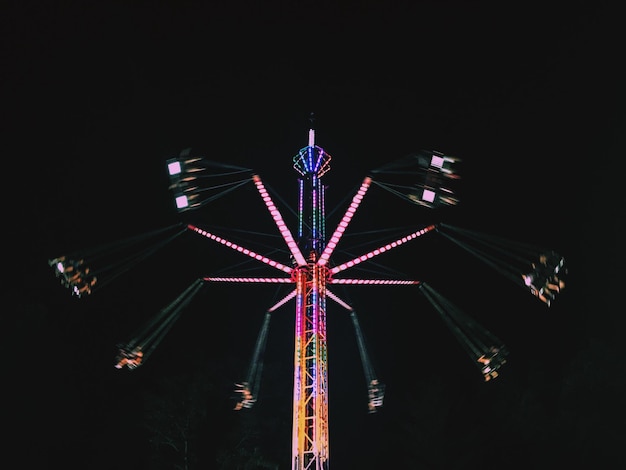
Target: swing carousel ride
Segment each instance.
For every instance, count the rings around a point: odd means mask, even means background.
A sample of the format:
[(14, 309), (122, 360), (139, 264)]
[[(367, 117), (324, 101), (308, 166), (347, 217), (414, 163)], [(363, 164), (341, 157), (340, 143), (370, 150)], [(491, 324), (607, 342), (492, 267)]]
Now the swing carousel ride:
[(355, 309), (336, 289), (354, 285), (381, 286), (414, 286), (433, 307), (463, 348), (486, 382), (497, 378), (509, 352), (504, 343), (429, 284), (421, 280), (380, 276), (376, 278), (350, 278), (343, 275), (386, 253), (423, 237), (442, 236), (486, 264), (549, 308), (565, 287), (566, 269), (563, 256), (553, 250), (441, 222), (412, 227), (400, 235), (380, 243), (356, 256), (338, 257), (341, 242), (364, 198), (374, 187), (407, 202), (427, 209), (450, 208), (458, 204), (459, 159), (440, 152), (423, 150), (370, 171), (357, 188), (332, 233), (327, 232), (326, 187), (321, 180), (330, 169), (331, 156), (315, 142), (315, 130), (311, 124), (308, 134), (308, 144), (293, 157), (293, 169), (297, 172), (298, 195), (295, 227), (290, 227), (274, 201), (275, 196), (253, 169), (216, 162), (186, 150), (166, 162), (170, 187), (179, 214), (200, 210), (215, 200), (252, 185), (256, 188), (286, 248), (268, 250), (269, 254), (262, 254), (233, 239), (224, 237), (220, 229), (188, 223), (180, 223), (98, 247), (58, 256), (47, 261), (57, 277), (77, 300), (92, 295), (182, 235), (191, 233), (235, 251), (252, 262), (271, 268), (276, 276), (208, 275), (196, 279), (171, 302), (147, 322), (126, 343), (118, 345), (119, 353), (113, 367), (131, 370), (145, 364), (192, 300), (205, 286), (215, 283), (273, 284), (288, 287), (288, 292), (266, 310), (245, 378), (234, 385), (235, 410), (251, 409), (259, 398), (263, 355), (273, 312), (291, 302), (295, 305), (295, 325), (293, 349), (292, 470), (328, 470), (329, 462), (327, 303), (333, 303), (348, 312), (354, 329), (367, 387), (367, 412), (376, 413), (383, 406), (385, 386), (374, 371)]

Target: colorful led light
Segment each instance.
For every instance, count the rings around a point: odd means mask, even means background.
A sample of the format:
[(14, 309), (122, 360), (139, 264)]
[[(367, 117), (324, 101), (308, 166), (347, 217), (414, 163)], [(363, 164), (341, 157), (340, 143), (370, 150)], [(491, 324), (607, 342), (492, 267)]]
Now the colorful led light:
[(274, 220), (294, 259), (299, 266), (306, 265), (306, 261), (301, 252), (297, 244), (293, 238), (280, 213), (274, 204), (258, 175), (254, 175), (253, 180), (261, 196)]
[(189, 224), (187, 228), (199, 234), (222, 244), (227, 247), (244, 254), (264, 263), (290, 274), (293, 270), (293, 268), (284, 265), (276, 261), (247, 249), (216, 235), (201, 229), (193, 225)]
[(293, 283), (293, 280), (290, 278), (267, 278), (261, 277), (257, 278), (249, 277), (204, 277), (203, 281), (220, 282), (249, 283)]
[(427, 227), (419, 230), (401, 238), (393, 242), (380, 247), (368, 253), (340, 265), (334, 267), (329, 270), (329, 274), (332, 275), (351, 267), (373, 257), (405, 243), (435, 229), (435, 225), (431, 225)]
[(318, 261), (318, 265), (323, 266), (327, 263), (333, 251), (348, 225), (361, 202), (371, 183), (371, 177), (366, 177), (363, 181), (360, 187), (334, 233), (326, 246)]

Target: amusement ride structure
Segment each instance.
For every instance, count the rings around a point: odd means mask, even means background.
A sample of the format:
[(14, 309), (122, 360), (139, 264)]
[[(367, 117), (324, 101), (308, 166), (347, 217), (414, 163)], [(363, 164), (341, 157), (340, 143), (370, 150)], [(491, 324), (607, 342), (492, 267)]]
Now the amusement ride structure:
[[(564, 258), (557, 252), (441, 223), (421, 226), (344, 262), (333, 264), (333, 255), (368, 190), (375, 185), (411, 203), (429, 208), (456, 205), (458, 201), (454, 188), (459, 176), (456, 171), (457, 159), (436, 151), (421, 151), (373, 171), (362, 180), (334, 231), (328, 237), (323, 177), (330, 169), (331, 156), (315, 142), (315, 130), (312, 124), (308, 134), (308, 144), (293, 157), (293, 167), (298, 175), (297, 227), (290, 229), (260, 176), (249, 169), (212, 162), (202, 157), (193, 157), (189, 149), (166, 162), (171, 186), (179, 213), (201, 208), (214, 199), (250, 183), (254, 184), (287, 248), (289, 260), (281, 260), (258, 253), (216, 233), (192, 224), (180, 224), (89, 251), (82, 251), (48, 260), (58, 277), (77, 299), (94, 292), (182, 234), (192, 232), (275, 269), (276, 277), (208, 276), (197, 279), (172, 302), (145, 325), (128, 343), (120, 345), (115, 367), (133, 369), (145, 363), (194, 296), (208, 283), (255, 283), (292, 285), (289, 293), (267, 309), (245, 381), (235, 384), (236, 410), (252, 408), (258, 398), (262, 356), (272, 312), (291, 301), (295, 304), (291, 470), (327, 470), (329, 466), (328, 362), (327, 343), (327, 304), (332, 301), (349, 312), (354, 328), (367, 385), (369, 413), (377, 412), (383, 405), (385, 386), (378, 378), (371, 364), (355, 309), (334, 290), (339, 285), (416, 285), (450, 328), (486, 381), (496, 378), (500, 367), (506, 362), (507, 350), (502, 341), (423, 281), (411, 279), (368, 279), (343, 277), (350, 269), (420, 237), (440, 234), (478, 258), (549, 306), (565, 285)], [(111, 252), (123, 253), (112, 261)], [(219, 183), (204, 184), (208, 180)]]

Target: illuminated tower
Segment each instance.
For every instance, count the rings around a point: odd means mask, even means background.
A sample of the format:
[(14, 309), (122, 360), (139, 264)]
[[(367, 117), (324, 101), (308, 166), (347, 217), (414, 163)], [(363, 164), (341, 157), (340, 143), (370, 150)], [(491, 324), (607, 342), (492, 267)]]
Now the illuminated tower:
[[(307, 146), (301, 149), (293, 159), (294, 167), (299, 174), (298, 227), (295, 239), (258, 174), (251, 177), (290, 252), (291, 267), (190, 224), (188, 229), (283, 272), (289, 277), (202, 277), (203, 282), (270, 283), (295, 284), (294, 290), (267, 310), (268, 315), (295, 297), (295, 320), (292, 449), (292, 470), (327, 470), (329, 466), (328, 367), (326, 328), (326, 299), (330, 299), (351, 313), (358, 338), (360, 333), (353, 308), (329, 289), (329, 285), (422, 285), (421, 281), (394, 279), (354, 279), (334, 277), (338, 274), (436, 229), (435, 225), (429, 225), (339, 265), (329, 267), (329, 260), (373, 180), (369, 176), (364, 178), (332, 235), (327, 240), (325, 224), (324, 189), (321, 178), (330, 168), (331, 157), (322, 148), (315, 145), (315, 131), (311, 127)], [(385, 386), (377, 381), (363, 348), (359, 346), (368, 384), (369, 408), (371, 413), (382, 405)], [(248, 380), (238, 388), (237, 392), (242, 393), (241, 408), (250, 408), (256, 399), (256, 385), (250, 388), (256, 373), (250, 372)], [(186, 210), (186, 194), (176, 198)], [(263, 343), (264, 333), (259, 343)]]
[[(329, 462), (328, 371), (326, 324), (326, 299), (330, 299), (350, 312), (354, 322), (356, 318), (352, 307), (331, 291), (328, 286), (337, 284), (400, 285), (420, 285), (421, 281), (413, 280), (335, 278), (334, 275), (434, 230), (436, 226), (430, 225), (342, 264), (332, 267), (328, 266), (330, 258), (372, 182), (370, 176), (364, 179), (330, 238), (326, 237), (324, 194), (324, 187), (320, 179), (330, 168), (331, 157), (320, 147), (315, 145), (315, 130), (310, 128), (308, 146), (300, 150), (294, 158), (294, 167), (299, 174), (299, 205), (298, 246), (291, 250), (294, 261), (294, 268), (291, 274), (296, 286), (295, 293), (296, 301), (292, 444), (292, 470), (327, 470)], [(379, 383), (369, 365), (363, 348), (361, 352), (368, 383), (370, 413), (382, 405), (384, 385)], [(276, 221), (288, 246), (292, 246), (288, 235), (283, 230), (281, 223)], [(355, 322), (357, 336), (361, 333)], [(278, 213), (268, 206), (273, 215)]]
[(298, 244), (301, 251), (307, 257), (298, 263), (295, 270), (296, 292), (293, 409), (292, 444), (292, 469), (327, 469), (329, 441), (328, 430), (328, 388), (326, 322), (326, 287), (327, 269), (324, 263), (320, 263), (322, 252), (326, 246), (325, 229), (324, 187), (320, 178), (329, 170), (331, 157), (321, 148), (315, 145), (315, 130), (310, 128), (308, 145), (294, 157), (294, 168), (299, 172), (299, 203)]

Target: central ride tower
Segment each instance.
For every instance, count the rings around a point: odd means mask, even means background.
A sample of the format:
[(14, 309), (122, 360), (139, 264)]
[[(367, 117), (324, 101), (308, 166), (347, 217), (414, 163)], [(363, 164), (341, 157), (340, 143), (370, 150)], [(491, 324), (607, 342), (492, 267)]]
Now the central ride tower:
[(294, 273), (296, 284), (296, 304), (294, 358), (293, 416), (292, 435), (292, 470), (328, 470), (329, 459), (328, 392), (326, 307), (326, 285), (329, 273), (326, 263), (318, 263), (326, 245), (324, 193), (325, 188), (320, 179), (329, 170), (331, 157), (320, 147), (315, 145), (315, 131), (311, 125), (307, 146), (301, 149), (293, 159), (295, 170), (299, 173), (298, 226), (297, 239), (300, 250), (307, 262), (294, 267)]

